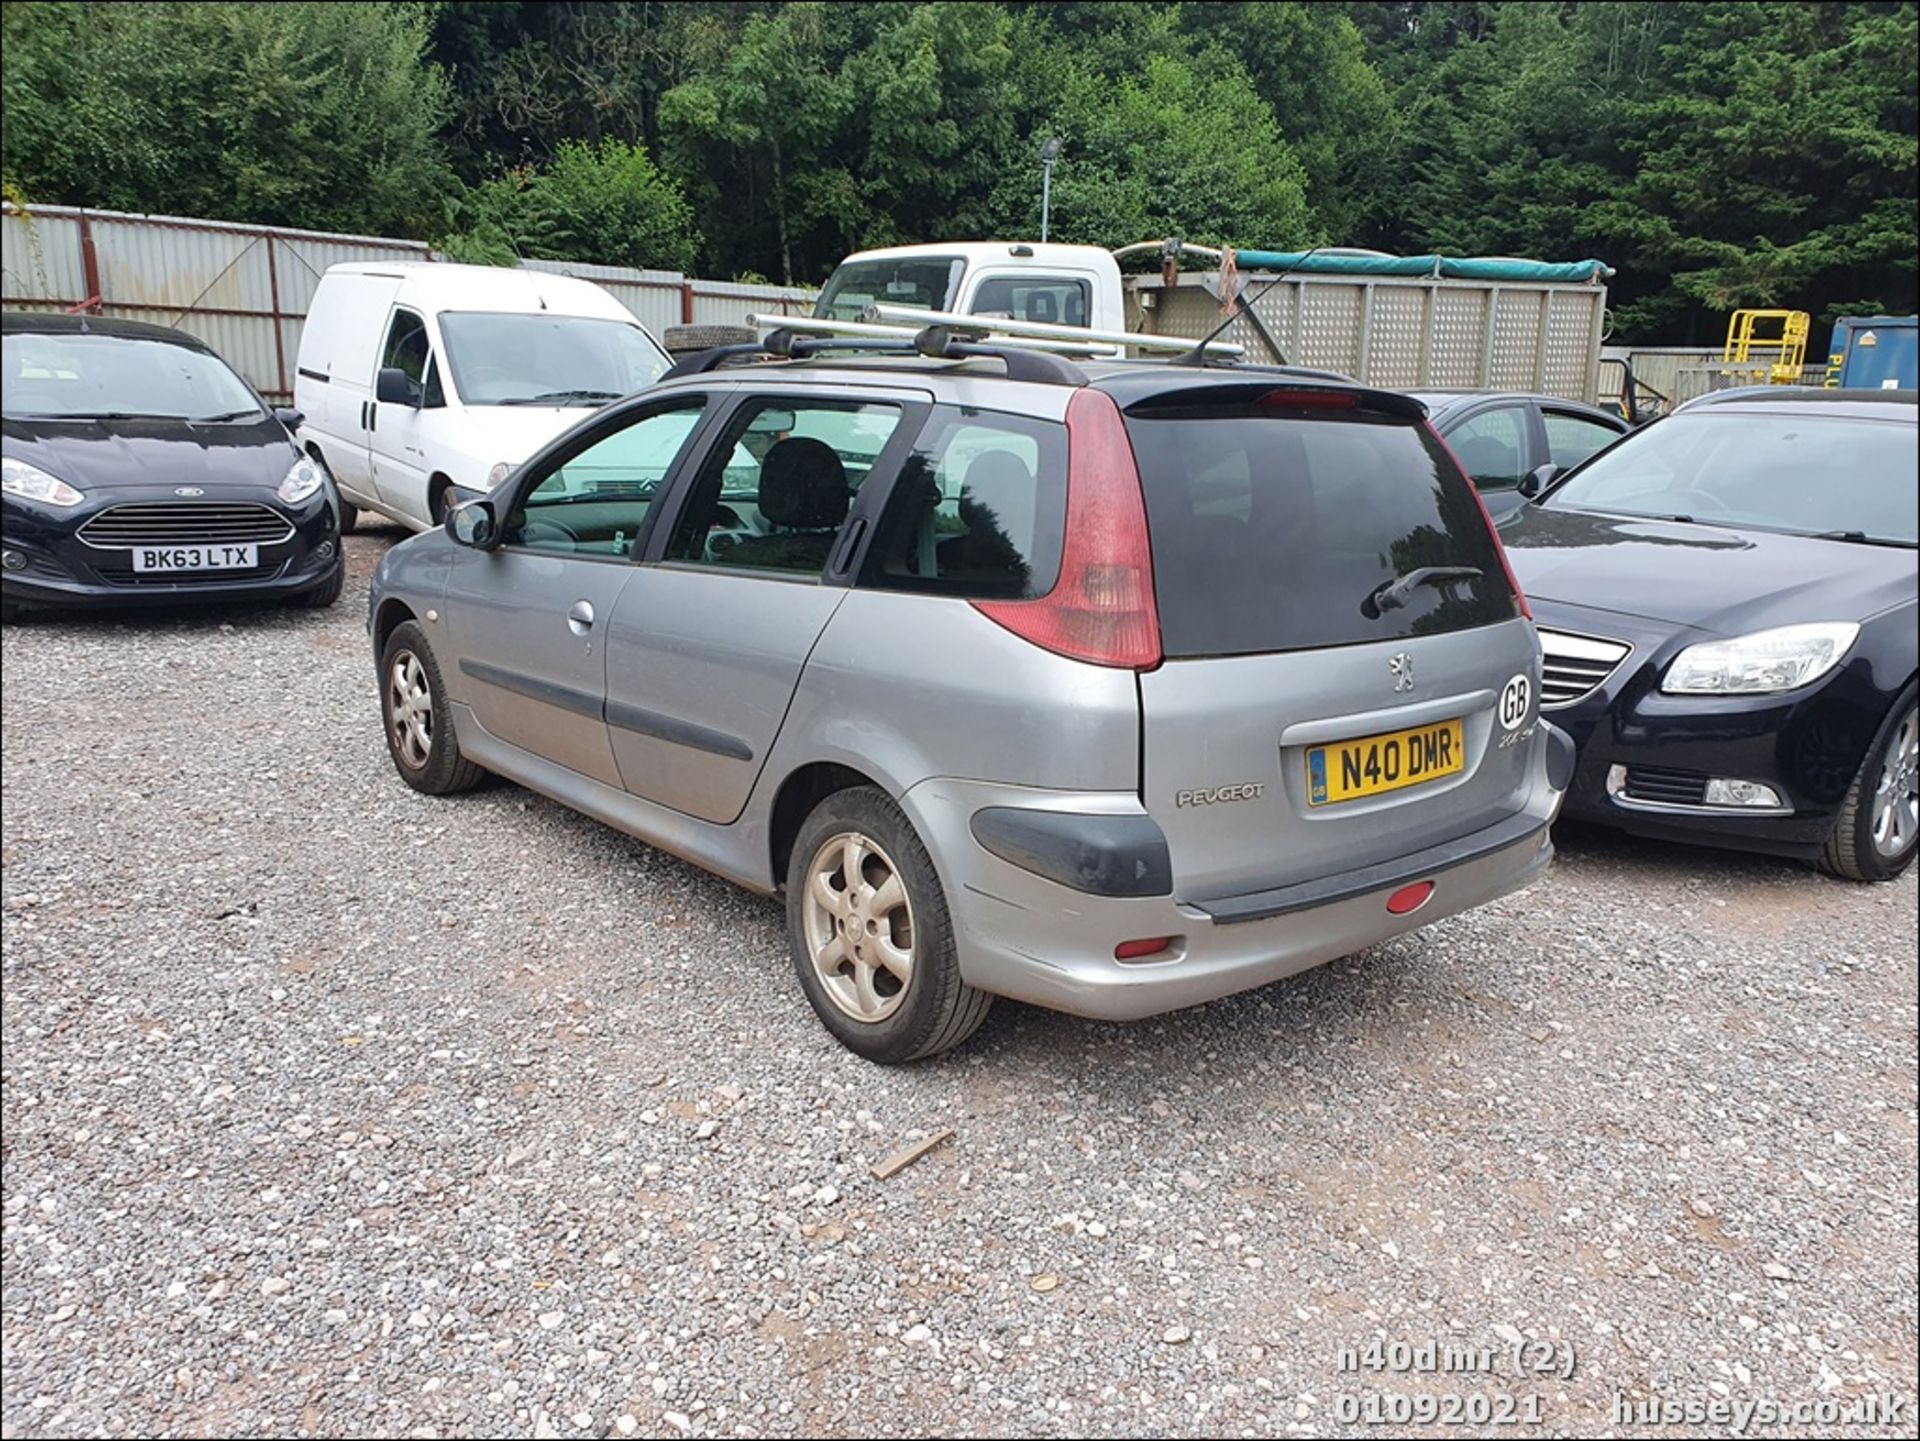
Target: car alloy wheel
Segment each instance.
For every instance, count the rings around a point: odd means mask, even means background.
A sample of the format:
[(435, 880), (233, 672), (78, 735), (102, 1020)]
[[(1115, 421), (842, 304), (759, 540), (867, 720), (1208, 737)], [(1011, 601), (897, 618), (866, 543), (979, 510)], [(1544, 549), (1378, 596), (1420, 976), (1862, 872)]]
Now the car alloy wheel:
[(808, 867), (803, 915), (805, 943), (814, 970), (828, 999), (847, 1017), (868, 1024), (884, 1021), (902, 1005), (914, 972), (914, 919), (906, 887), (892, 858), (869, 836), (848, 830), (831, 835), (816, 851)]
[(1872, 833), (1875, 849), (1890, 859), (1902, 855), (1913, 843), (1920, 826), (1920, 709), (1909, 709), (1889, 743), (1875, 794)]
[(392, 655), (388, 673), (387, 696), (387, 716), (396, 756), (412, 770), (422, 770), (428, 765), (432, 750), (433, 703), (431, 689), (425, 669), (413, 652), (401, 648)]

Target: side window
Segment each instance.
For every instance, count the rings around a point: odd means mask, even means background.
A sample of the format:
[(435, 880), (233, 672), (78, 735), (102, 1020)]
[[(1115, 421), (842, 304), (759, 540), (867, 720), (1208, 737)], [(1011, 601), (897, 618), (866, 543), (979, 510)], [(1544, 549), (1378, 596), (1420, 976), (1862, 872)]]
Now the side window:
[(1087, 281), (1066, 277), (1034, 276), (990, 277), (982, 280), (968, 308), (970, 314), (1005, 315), (1013, 319), (1084, 327), (1089, 324), (1090, 287)]
[(1551, 463), (1569, 469), (1618, 438), (1618, 431), (1585, 418), (1545, 409), (1543, 416)]
[(1483, 490), (1511, 489), (1517, 486), (1525, 472), (1527, 416), (1524, 407), (1512, 406), (1485, 411), (1451, 428), (1445, 435), (1446, 441), (1476, 486)]
[(381, 368), (401, 369), (409, 378), (422, 386), (425, 406), (430, 408), (444, 405), (444, 396), (439, 375), (439, 369), (432, 352), (424, 320), (414, 312), (401, 309), (394, 312), (380, 362)]
[(893, 487), (859, 578), (864, 587), (979, 598), (1019, 599), (1047, 594), (1057, 578), (1063, 542), (1066, 500), (1066, 442), (1062, 426), (1019, 417), (943, 408), (935, 410)]
[(666, 556), (667, 560), (818, 576), (823, 573), (854, 497), (900, 420), (896, 405), (766, 397), (743, 402), (690, 488)]
[(699, 420), (702, 406), (695, 404), (651, 413), (606, 436), (561, 463), (523, 496), (507, 523), (505, 544), (539, 551), (616, 557), (629, 556), (660, 488)]

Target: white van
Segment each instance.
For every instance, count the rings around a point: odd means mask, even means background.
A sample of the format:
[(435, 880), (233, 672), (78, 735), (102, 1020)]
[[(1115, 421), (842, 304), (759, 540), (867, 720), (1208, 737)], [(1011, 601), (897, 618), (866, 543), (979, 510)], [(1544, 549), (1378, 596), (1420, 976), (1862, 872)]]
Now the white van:
[(424, 262), (341, 264), (326, 270), (308, 310), (297, 362), (295, 406), (302, 414), (298, 443), (331, 471), (343, 502), (343, 530), (366, 508), (418, 529), (441, 523), (454, 487), (481, 492), (588, 411), (652, 384), (671, 366), (670, 358), (630, 312), (601, 287), (585, 280), (537, 271)]

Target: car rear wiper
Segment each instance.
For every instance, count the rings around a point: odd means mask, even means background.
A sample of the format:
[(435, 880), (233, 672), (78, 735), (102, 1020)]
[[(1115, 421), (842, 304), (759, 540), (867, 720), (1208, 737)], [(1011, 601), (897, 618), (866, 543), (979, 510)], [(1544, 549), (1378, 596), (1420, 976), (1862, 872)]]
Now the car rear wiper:
[(1443, 586), (1451, 581), (1478, 579), (1484, 574), (1480, 568), (1468, 566), (1422, 566), (1375, 589), (1363, 602), (1362, 611), (1371, 618), (1385, 611), (1405, 606), (1411, 599), (1414, 590), (1425, 585)]
[(1915, 542), (1889, 537), (1871, 535), (1863, 531), (1851, 529), (1838, 529), (1812, 533), (1810, 538), (1834, 540), (1852, 543), (1894, 547), (1899, 548), (1914, 548)]
[(580, 401), (603, 402), (619, 398), (619, 393), (600, 390), (578, 389), (551, 392), (533, 396), (511, 398), (496, 402), (503, 405), (557, 404), (569, 401)]

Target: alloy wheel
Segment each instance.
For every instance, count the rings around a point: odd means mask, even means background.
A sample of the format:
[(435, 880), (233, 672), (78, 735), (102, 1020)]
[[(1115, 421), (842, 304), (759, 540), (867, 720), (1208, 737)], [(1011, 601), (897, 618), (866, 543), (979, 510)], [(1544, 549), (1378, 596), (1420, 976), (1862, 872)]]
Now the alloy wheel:
[(1890, 741), (1875, 794), (1872, 831), (1876, 850), (1883, 856), (1896, 857), (1912, 845), (1920, 826), (1920, 708), (1909, 710)]
[(387, 719), (396, 754), (412, 770), (424, 769), (430, 760), (432, 741), (432, 694), (425, 670), (417, 656), (409, 650), (394, 653), (389, 670), (387, 692)]
[(824, 992), (839, 1010), (856, 1021), (875, 1024), (890, 1017), (904, 1001), (914, 966), (914, 926), (911, 904), (897, 866), (883, 848), (865, 834), (848, 831), (830, 836), (816, 851), (807, 869), (803, 917), (807, 952)]

